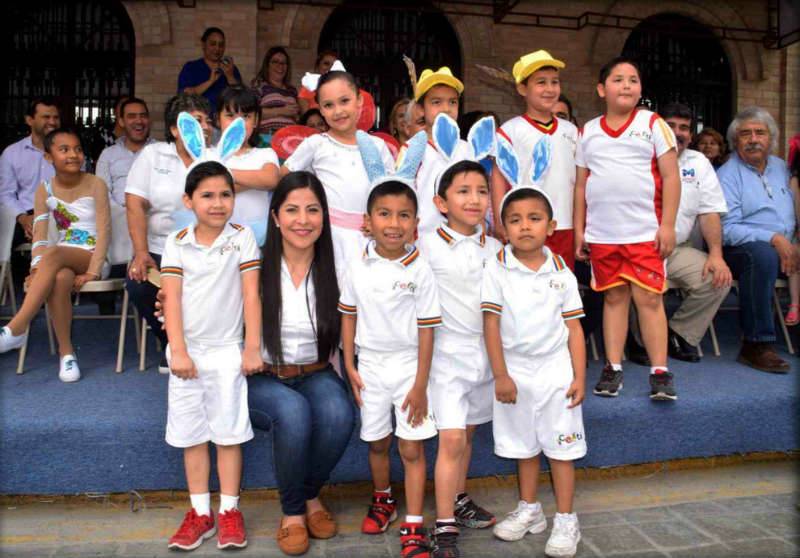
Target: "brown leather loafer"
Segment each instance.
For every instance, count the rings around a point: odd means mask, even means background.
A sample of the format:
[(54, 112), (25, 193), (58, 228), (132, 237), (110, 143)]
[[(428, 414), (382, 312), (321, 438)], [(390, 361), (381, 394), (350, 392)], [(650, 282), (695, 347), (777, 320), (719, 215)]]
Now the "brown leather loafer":
[(782, 359), (770, 343), (762, 343), (744, 342), (736, 361), (758, 370), (767, 372), (784, 374), (788, 372), (790, 368), (789, 363)]
[(330, 513), (324, 510), (319, 510), (307, 516), (307, 527), (311, 537), (317, 539), (329, 539), (336, 535), (337, 531), (337, 525)]
[(277, 535), (277, 540), (278, 546), (283, 553), (289, 555), (301, 555), (306, 553), (309, 548), (309, 537), (306, 527), (298, 524), (294, 524), (279, 528)]

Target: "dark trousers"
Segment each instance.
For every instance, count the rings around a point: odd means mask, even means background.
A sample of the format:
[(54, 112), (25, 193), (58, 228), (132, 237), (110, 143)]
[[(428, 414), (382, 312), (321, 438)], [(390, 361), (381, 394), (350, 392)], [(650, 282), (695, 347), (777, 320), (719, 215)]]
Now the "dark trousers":
[[(145, 320), (161, 343), (162, 347), (166, 347), (167, 343), (167, 338), (166, 333), (162, 328), (162, 323), (154, 316), (156, 297), (158, 288), (146, 281), (140, 283), (132, 280), (128, 277), (126, 280), (126, 289), (129, 294), (129, 298), (141, 316)], [(160, 268), (161, 254), (150, 253), (150, 255)]]
[(303, 515), (306, 510), (306, 501), (316, 498), (345, 451), (353, 431), (355, 411), (345, 384), (332, 367), (325, 370), (290, 380), (281, 380), (263, 373), (248, 377), (248, 392), (250, 415), (253, 427), (273, 432), (273, 459), (283, 514), (288, 515)]
[(752, 342), (765, 342), (772, 343), (776, 340), (772, 303), (775, 282), (779, 275), (780, 261), (776, 251), (768, 242), (756, 241), (734, 246), (723, 247), (723, 256), (739, 286), (739, 318), (744, 340)]

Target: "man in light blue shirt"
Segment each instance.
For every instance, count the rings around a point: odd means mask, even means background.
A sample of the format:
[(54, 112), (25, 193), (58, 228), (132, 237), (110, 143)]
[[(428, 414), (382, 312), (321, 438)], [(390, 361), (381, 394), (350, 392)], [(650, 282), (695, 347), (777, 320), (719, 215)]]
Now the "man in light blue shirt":
[(744, 338), (738, 361), (759, 370), (778, 373), (787, 373), (790, 365), (778, 355), (773, 346), (776, 337), (772, 312), (772, 301), (774, 284), (780, 272), (787, 275), (796, 272), (800, 263), (800, 254), (792, 242), (796, 226), (794, 203), (789, 184), (790, 177), (786, 163), (778, 157), (770, 155), (777, 143), (777, 125), (767, 110), (750, 106), (739, 113), (729, 127), (727, 136), (733, 152), (730, 158), (717, 172), (728, 206), (728, 212), (722, 219), (724, 239), (723, 255), (734, 276), (739, 282), (740, 320)]

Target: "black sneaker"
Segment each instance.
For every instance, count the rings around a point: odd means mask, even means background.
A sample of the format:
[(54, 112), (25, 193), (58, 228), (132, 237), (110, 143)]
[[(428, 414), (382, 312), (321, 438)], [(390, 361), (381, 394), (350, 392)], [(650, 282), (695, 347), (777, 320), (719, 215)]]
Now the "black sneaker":
[(687, 362), (695, 363), (700, 361), (700, 357), (697, 348), (691, 345), (681, 336), (669, 328), (668, 335), (668, 351), (669, 357)]
[(650, 396), (651, 400), (671, 400), (673, 401), (677, 399), (676, 391), (674, 385), (673, 378), (674, 380), (673, 374), (665, 370), (660, 370), (655, 373), (650, 375), (650, 380), (651, 392)]
[(595, 395), (607, 397), (617, 397), (623, 386), (623, 374), (622, 370), (615, 371), (608, 362), (607, 362), (602, 371), (600, 379), (594, 388), (593, 392)]
[(464, 494), (455, 502), (454, 513), (457, 524), (468, 528), (479, 529), (490, 527), (496, 523), (496, 519), (494, 515), (476, 504), (467, 494)]
[(432, 535), (431, 548), (432, 552), (431, 554), (432, 558), (460, 558), (460, 553), (457, 546), (457, 540), (460, 533), (459, 529), (455, 524), (435, 522), (437, 523)]

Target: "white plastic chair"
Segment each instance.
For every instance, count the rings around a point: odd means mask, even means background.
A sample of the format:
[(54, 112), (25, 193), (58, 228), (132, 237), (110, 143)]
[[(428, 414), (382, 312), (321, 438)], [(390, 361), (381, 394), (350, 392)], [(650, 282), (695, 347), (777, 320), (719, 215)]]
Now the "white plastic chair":
[(14, 210), (8, 208), (4, 206), (0, 206), (0, 305), (5, 305), (7, 300), (10, 300), (13, 315), (17, 310), (13, 281), (11, 271), (10, 261), (14, 232), (16, 223), (15, 219)]

